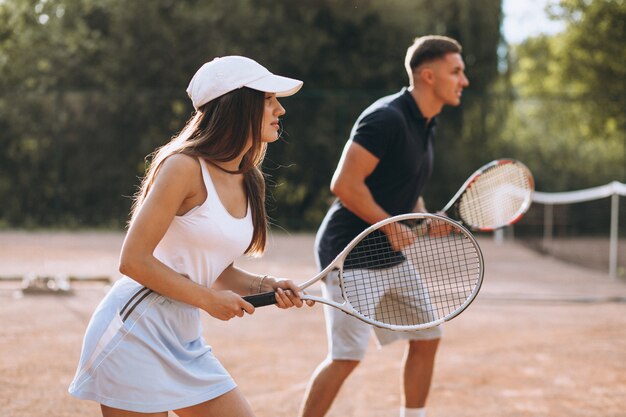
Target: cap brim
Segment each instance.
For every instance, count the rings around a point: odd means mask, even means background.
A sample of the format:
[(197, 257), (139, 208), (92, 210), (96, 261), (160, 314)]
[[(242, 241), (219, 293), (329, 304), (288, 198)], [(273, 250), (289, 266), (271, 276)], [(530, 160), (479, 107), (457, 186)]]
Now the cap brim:
[(269, 74), (252, 82), (246, 84), (245, 86), (250, 88), (268, 93), (274, 93), (279, 97), (284, 97), (292, 95), (299, 91), (303, 84), (302, 81), (290, 78), (272, 74)]

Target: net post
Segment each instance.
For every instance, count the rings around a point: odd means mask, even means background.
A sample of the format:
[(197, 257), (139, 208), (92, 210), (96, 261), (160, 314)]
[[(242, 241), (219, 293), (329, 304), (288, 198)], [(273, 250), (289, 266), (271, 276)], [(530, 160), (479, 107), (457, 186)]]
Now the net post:
[(500, 246), (503, 244), (504, 240), (504, 232), (503, 228), (499, 228), (499, 229), (494, 230), (493, 235), (495, 244), (499, 246)]
[(609, 262), (609, 278), (615, 279), (617, 276), (618, 248), (618, 233), (619, 211), (619, 194), (614, 192), (611, 196), (611, 209), (610, 232)]
[(546, 203), (544, 209), (544, 219), (543, 242), (543, 250), (547, 253), (551, 253), (553, 234), (553, 203)]

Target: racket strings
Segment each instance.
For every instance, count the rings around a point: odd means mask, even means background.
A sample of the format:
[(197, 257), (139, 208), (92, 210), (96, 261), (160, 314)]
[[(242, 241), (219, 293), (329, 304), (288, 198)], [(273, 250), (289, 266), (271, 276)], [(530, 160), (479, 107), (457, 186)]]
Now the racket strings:
[(514, 163), (506, 163), (489, 168), (474, 181), (463, 194), (458, 205), (459, 214), (465, 223), (475, 228), (497, 228), (511, 223), (521, 215), (529, 205), (532, 188), (532, 183), (525, 169)]
[(393, 250), (386, 236), (381, 231), (376, 231), (367, 236), (351, 251), (346, 260), (342, 274), (342, 282), (345, 298), (358, 313), (374, 321), (401, 326), (416, 326), (434, 322), (452, 315), (465, 304), (477, 287), (482, 275), (480, 252), (473, 240), (468, 237), (463, 230), (458, 228), (446, 236), (416, 236), (407, 228), (403, 229), (403, 240), (413, 242), (400, 251)]

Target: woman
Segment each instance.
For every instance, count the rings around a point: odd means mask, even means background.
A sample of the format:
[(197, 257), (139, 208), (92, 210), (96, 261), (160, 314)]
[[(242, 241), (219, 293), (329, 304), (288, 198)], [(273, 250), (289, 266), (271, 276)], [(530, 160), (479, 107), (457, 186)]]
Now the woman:
[(301, 81), (275, 75), (251, 59), (229, 55), (204, 64), (193, 77), (187, 91), (196, 111), (183, 129), (171, 142), (157, 150), (134, 202), (129, 229), (121, 253), (120, 272), (125, 276), (117, 282), (95, 311), (87, 330), (78, 369), (69, 391), (74, 396), (99, 402), (104, 417), (143, 415), (166, 416), (170, 409), (182, 417), (207, 416), (253, 417), (253, 412), (231, 378), (201, 337), (200, 309), (221, 321), (254, 313), (254, 307), (241, 296), (260, 292), (275, 291), (278, 308), (301, 307), (303, 303), (293, 282), (249, 273), (234, 266), (233, 261), (243, 254), (260, 254), (265, 249), (267, 226), (264, 204), (265, 184), (260, 168), (267, 144), (279, 139), (279, 119), (285, 112), (276, 97), (294, 94), (302, 85)]

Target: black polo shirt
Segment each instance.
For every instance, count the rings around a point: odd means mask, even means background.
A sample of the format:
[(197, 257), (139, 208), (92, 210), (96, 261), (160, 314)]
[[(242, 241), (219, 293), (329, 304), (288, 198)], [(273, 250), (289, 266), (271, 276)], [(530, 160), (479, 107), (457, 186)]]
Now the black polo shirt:
[[(419, 197), (432, 173), (433, 159), (433, 140), (436, 122), (434, 118), (427, 124), (410, 92), (404, 87), (399, 93), (381, 98), (365, 110), (356, 121), (349, 140), (358, 143), (379, 159), (377, 166), (365, 181), (376, 202), (386, 211), (392, 215), (404, 214), (412, 212)], [(316, 252), (320, 268), (324, 268), (346, 247), (348, 243), (369, 225), (350, 211), (337, 199), (330, 207), (318, 231), (316, 238)]]

